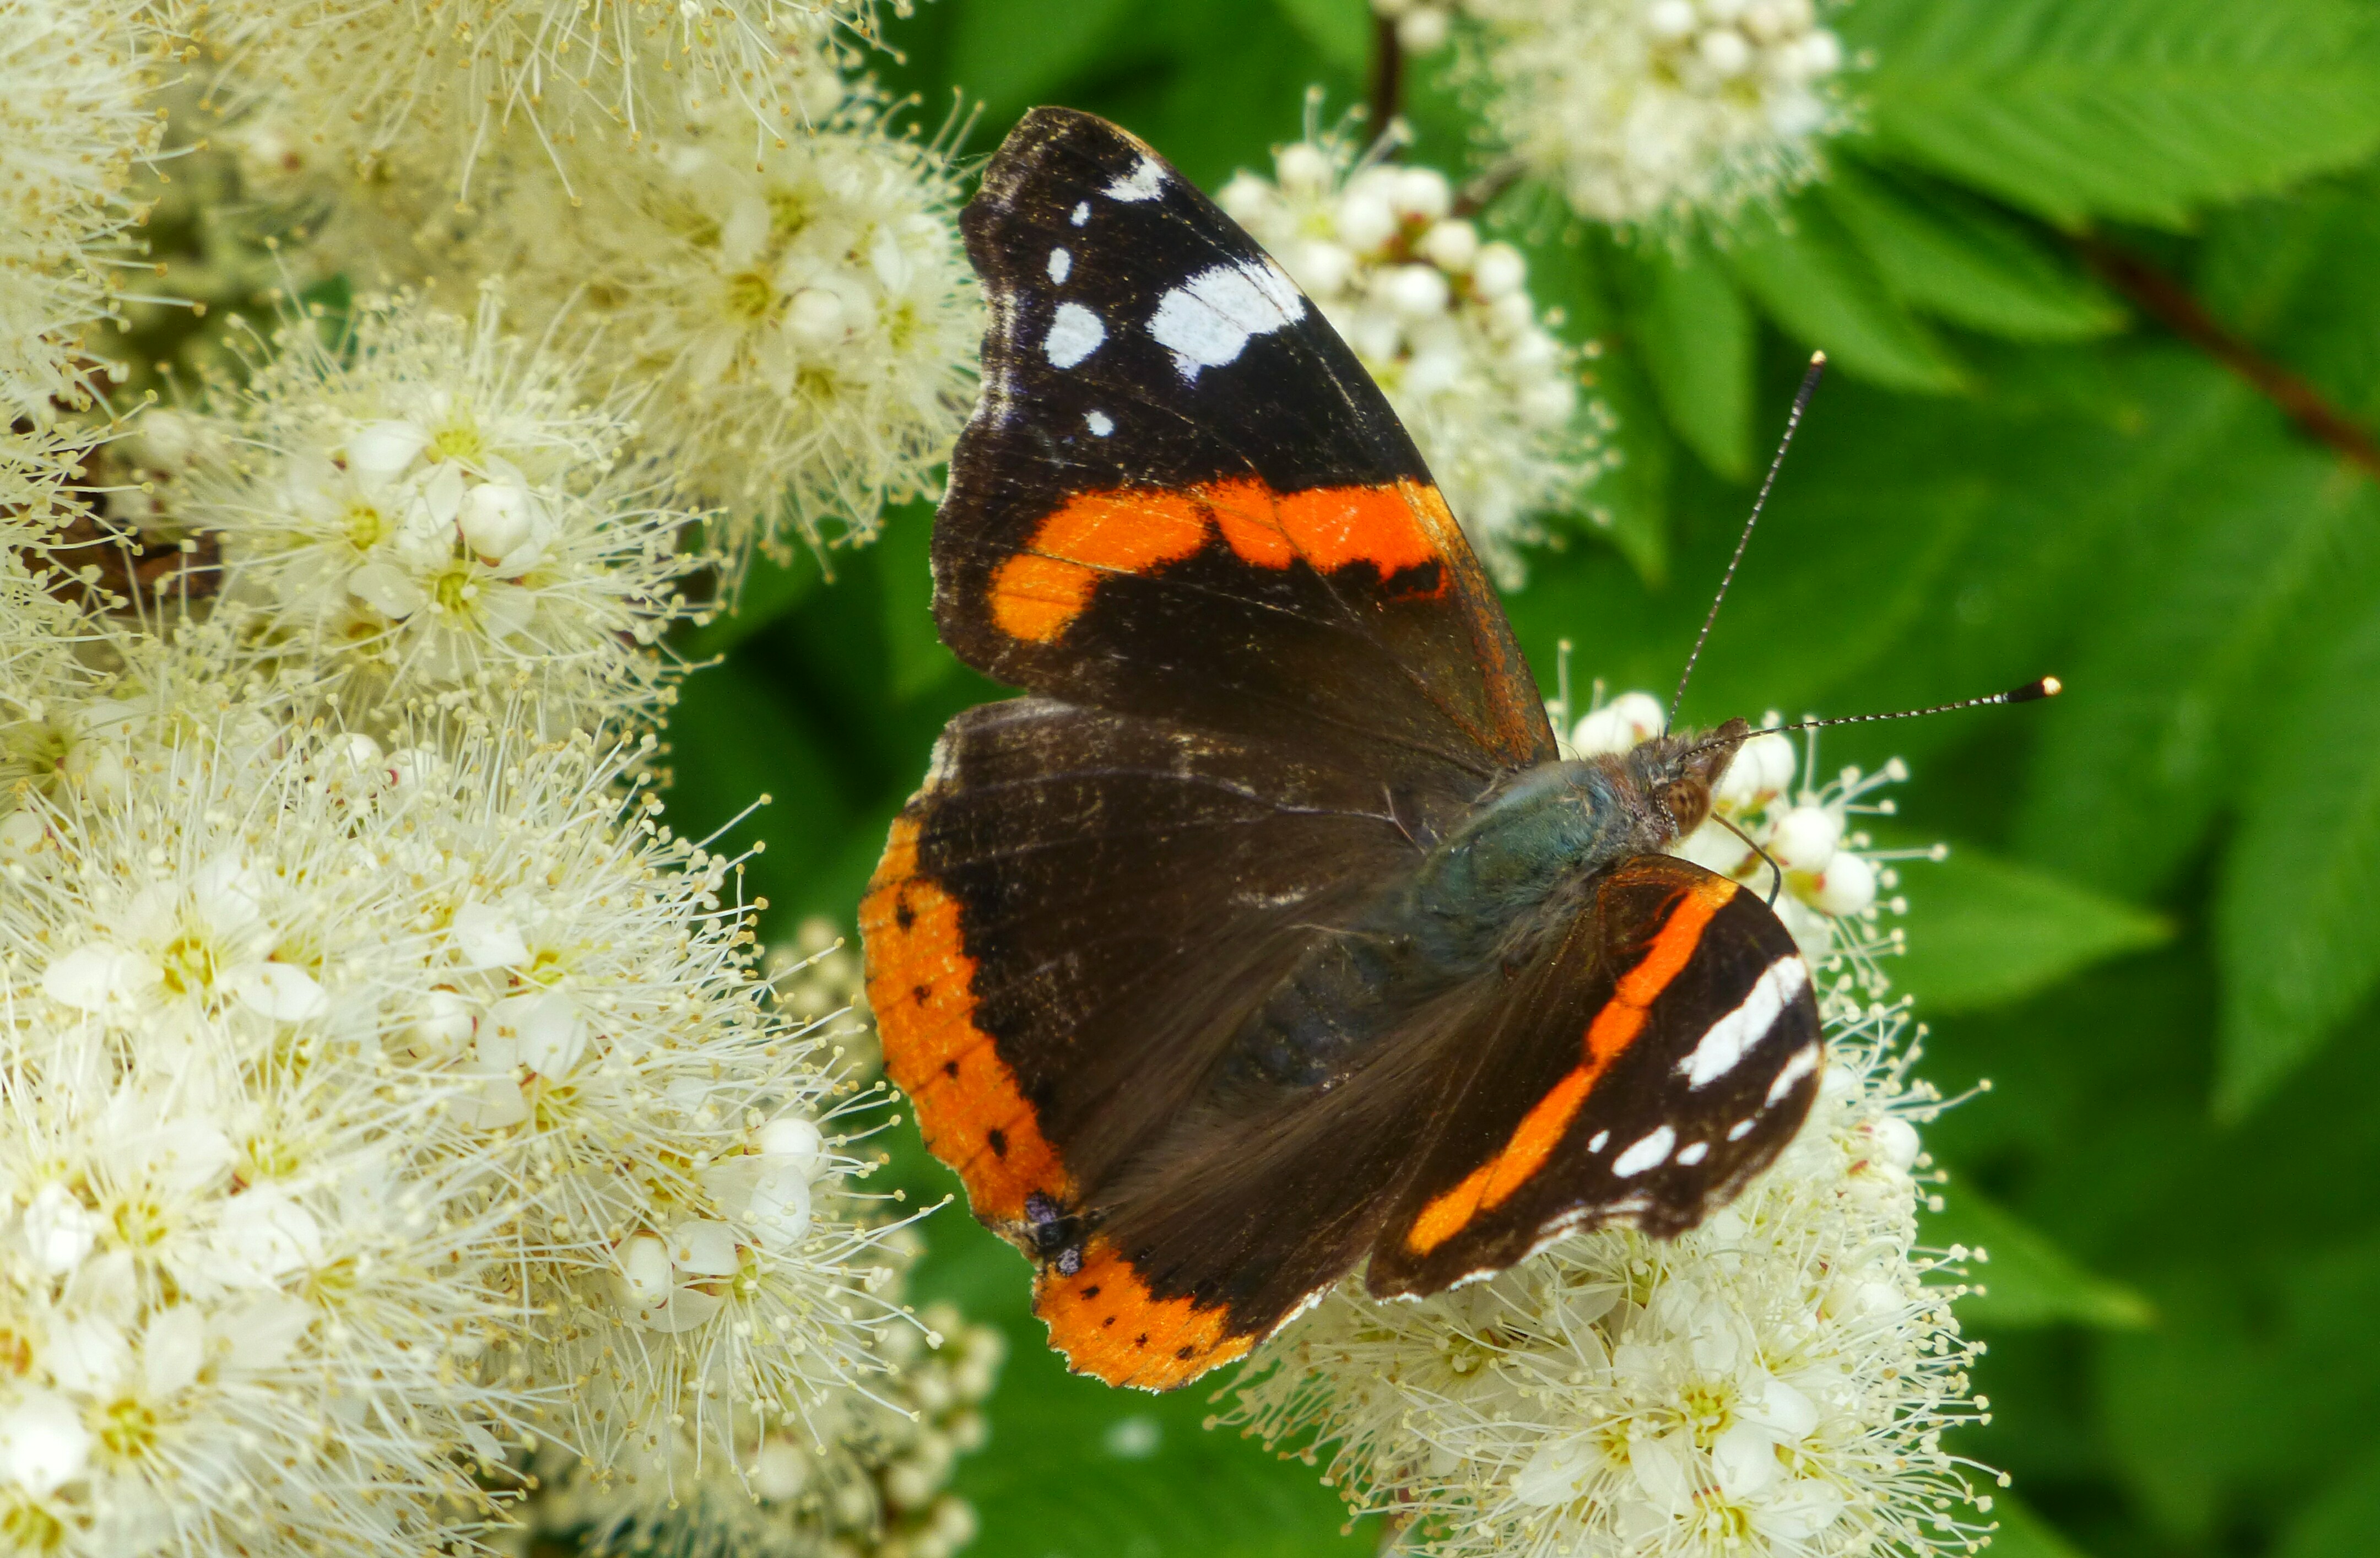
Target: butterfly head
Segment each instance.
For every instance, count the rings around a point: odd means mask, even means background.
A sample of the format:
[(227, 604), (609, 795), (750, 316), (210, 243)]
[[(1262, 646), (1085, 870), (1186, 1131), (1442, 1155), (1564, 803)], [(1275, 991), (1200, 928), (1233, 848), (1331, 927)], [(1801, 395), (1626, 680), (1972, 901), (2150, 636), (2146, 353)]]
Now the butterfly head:
[(1693, 834), (1710, 815), (1713, 792), (1752, 729), (1746, 721), (1737, 717), (1710, 732), (1664, 735), (1645, 741), (1612, 759), (1626, 792), (1635, 797), (1644, 818), (1662, 844)]

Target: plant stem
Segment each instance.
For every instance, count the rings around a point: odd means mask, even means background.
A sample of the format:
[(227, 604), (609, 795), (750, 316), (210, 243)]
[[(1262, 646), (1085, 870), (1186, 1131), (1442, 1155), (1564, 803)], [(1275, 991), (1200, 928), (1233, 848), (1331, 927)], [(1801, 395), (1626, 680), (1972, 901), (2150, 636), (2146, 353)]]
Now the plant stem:
[(2367, 430), (2330, 404), (2314, 386), (2228, 330), (2180, 283), (2138, 256), (2093, 236), (2076, 239), (2080, 253), (2090, 267), (2143, 310), (2182, 339), (2207, 354), (2265, 396), (2306, 432), (2368, 475), (2380, 479), (2380, 445)]
[(1385, 16), (1376, 16), (1368, 100), (1373, 136), (1384, 135), (1401, 111), (1403, 79), (1403, 56), (1394, 20)]

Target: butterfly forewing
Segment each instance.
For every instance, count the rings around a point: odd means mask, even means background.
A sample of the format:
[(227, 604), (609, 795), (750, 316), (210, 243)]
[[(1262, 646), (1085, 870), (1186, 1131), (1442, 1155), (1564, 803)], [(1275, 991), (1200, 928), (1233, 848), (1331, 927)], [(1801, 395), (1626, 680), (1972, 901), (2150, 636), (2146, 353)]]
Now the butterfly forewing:
[(947, 643), (985, 674), (1054, 697), (1235, 731), (1302, 728), (1366, 767), (1402, 761), (1480, 776), (1553, 755), (1551, 729), (1491, 589), (1409, 439), (1362, 368), (1307, 298), (1240, 228), (1145, 145), (1095, 116), (1044, 108), (1027, 116), (992, 162), (961, 224), (990, 303), (981, 406), (959, 441), (934, 545), (937, 615)]

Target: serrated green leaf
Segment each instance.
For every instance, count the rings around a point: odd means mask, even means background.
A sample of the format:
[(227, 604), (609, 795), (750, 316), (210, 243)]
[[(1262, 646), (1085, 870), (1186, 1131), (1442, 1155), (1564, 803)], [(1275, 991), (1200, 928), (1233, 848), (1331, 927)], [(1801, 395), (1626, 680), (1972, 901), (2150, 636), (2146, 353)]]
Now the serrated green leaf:
[(1995, 1558), (2085, 1558), (2084, 1552), (2035, 1511), (2008, 1493), (1995, 1493), (1991, 1514), (1998, 1528), (1987, 1550)]
[(2231, 1118), (2246, 1112), (2308, 1059), (2380, 985), (2380, 915), (2372, 910), (2372, 883), (2380, 878), (2380, 615), (2369, 603), (2380, 596), (2380, 566), (2356, 568), (2362, 597), (2339, 634), (2315, 650), (2297, 694), (2268, 724), (2259, 769), (2243, 801), (2241, 824), (2225, 859), (2215, 922), (2226, 987), (2216, 1095), (2217, 1109)]
[(1820, 189), (1820, 196), (1857, 239), (1890, 290), (1907, 305), (1955, 324), (2016, 340), (2078, 340), (2112, 333), (2125, 324), (2125, 311), (2077, 266), (1982, 202), (1915, 179), (1895, 178), (1845, 161)]
[(1363, 73), (1368, 67), (1375, 36), (1375, 18), (1366, 0), (1275, 0), (1283, 14), (1306, 36), (1328, 63), (1350, 74)]
[(1928, 328), (1894, 301), (1873, 266), (1826, 206), (1805, 196), (1792, 202), (1780, 219), (1747, 218), (1745, 228), (1719, 251), (1732, 274), (1775, 320), (1799, 340), (1826, 351), (1840, 369), (1891, 388), (1925, 393), (1948, 393), (1961, 386), (1961, 371)]
[(965, 91), (980, 95), (992, 117), (1003, 121), (1049, 98), (1053, 90), (1092, 64), (1115, 30), (1133, 11), (1132, 0), (968, 0), (954, 8), (950, 49), (963, 65), (961, 79)]
[(2279, 188), (2307, 175), (2360, 162), (2380, 142), (2380, 47), (2370, 9), (2350, 0), (2005, 0), (1954, 5), (1933, 0), (1871, 0), (1843, 13), (1846, 41), (1876, 56), (1877, 68), (1861, 82), (1876, 142), (1882, 151), (1965, 180), (2062, 224), (2078, 225), (2093, 215), (2180, 226), (2195, 207)]
[(2245, 781), (2240, 749), (2269, 720), (2268, 661), (2313, 585), (2325, 575), (2342, 534), (2380, 522), (2369, 488), (2342, 473), (2336, 462), (2282, 430), (2278, 418), (2240, 387), (2225, 388), (2218, 420), (2204, 425), (2196, 456), (2142, 507), (2132, 547), (2085, 621), (2071, 663), (2059, 667), (2069, 691), (2040, 713), (2040, 735), (2015, 830), (2022, 852), (2113, 892), (2140, 895), (2158, 888), (2192, 853), (2222, 802)]
[(2274, 1558), (2367, 1558), (2374, 1550), (2375, 1533), (2380, 1531), (2380, 1447), (2376, 1447), (2289, 1518)]
[(1900, 870), (1909, 903), (1907, 952), (1888, 968), (1894, 983), (1915, 995), (1920, 1012), (1930, 1014), (1976, 1009), (2016, 1001), (2107, 958), (2157, 945), (2172, 934), (2163, 919), (2040, 870), (1959, 845), (1941, 861), (1912, 861)]
[(1743, 481), (1753, 473), (1752, 416), (1755, 323), (1745, 298), (1706, 244), (1694, 243), (1614, 251), (1615, 263), (1629, 276), (1629, 309), (1624, 326), (1671, 429), (1713, 471), (1731, 481)]
[(2133, 1329), (2151, 1323), (2154, 1313), (2146, 1299), (2129, 1287), (2091, 1272), (2047, 1235), (1961, 1182), (1954, 1180), (1945, 1196), (1945, 1210), (1924, 1218), (1925, 1239), (1934, 1246), (1961, 1245), (1985, 1252), (1990, 1259), (1973, 1263), (1971, 1277), (1979, 1289), (1958, 1302), (1961, 1323), (1985, 1332), (2070, 1324), (2100, 1329)]

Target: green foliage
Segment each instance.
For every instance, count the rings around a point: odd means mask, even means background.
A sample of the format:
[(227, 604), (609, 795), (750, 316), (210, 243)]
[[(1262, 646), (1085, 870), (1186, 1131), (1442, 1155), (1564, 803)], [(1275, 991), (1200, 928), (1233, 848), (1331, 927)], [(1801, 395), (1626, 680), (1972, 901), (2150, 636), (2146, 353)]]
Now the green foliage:
[(1945, 3), (1941, 0), (1870, 0), (1845, 14), (1846, 38), (1873, 52), (1878, 65), (1865, 85), (1879, 149), (1951, 176), (2065, 225), (2095, 216), (2180, 226), (2195, 206), (2275, 189), (2300, 176), (2360, 162), (2380, 140), (2380, 43), (2370, 10), (2349, 0), (2001, 0), (1996, 4)]
[(2095, 962), (2157, 944), (2169, 937), (2170, 928), (2158, 917), (2090, 891), (2055, 874), (1959, 846), (1941, 862), (1914, 862), (1902, 871), (1915, 927), (1909, 950), (1894, 967), (1895, 980), (1913, 993), (1929, 1015), (2002, 1005), (2058, 983)]
[[(1526, 189), (1501, 207), (1541, 301), (1607, 348), (1591, 366), (1624, 459), (1591, 493), (1608, 528), (1576, 516), (1509, 604), (1524, 649), (1549, 682), (1556, 642), (1572, 640), (1579, 676), (1667, 692), (1708, 600), (1810, 347), (1834, 359), (1686, 702), (1688, 718), (1910, 708), (2060, 674), (2058, 702), (1825, 733), (1825, 766), (1909, 758), (1894, 842), (1958, 841), (1949, 859), (1901, 866), (1911, 951), (1895, 972), (1931, 1029), (1920, 1072), (1950, 1091), (1992, 1081), (1925, 1133), (1950, 1178), (1927, 1237), (1990, 1248), (1961, 1314), (1993, 1345), (1977, 1376), (1994, 1416), (1956, 1447), (2014, 1472), (2023, 1503), (1998, 1503), (2003, 1558), (2323, 1558), (2367, 1551), (2380, 1510), (2380, 501), (2374, 481), (2215, 359), (2153, 324), (2083, 262), (2079, 229), (2149, 260), (2252, 350), (2369, 429), (2380, 414), (2380, 48), (2369, 6), (2345, 0), (1864, 0), (1841, 13), (1867, 128), (1837, 147), (1826, 179), (1731, 229), (1624, 243), (1564, 223)], [(777, 934), (804, 911), (845, 918), (943, 719), (995, 692), (932, 640), (923, 508), (895, 516), (878, 547), (755, 574), (742, 609), (682, 645), (726, 662), (692, 678), (672, 730), (673, 823), (707, 834), (767, 790), (775, 803), (726, 836), (770, 843), (747, 871)], [(1207, 1400), (1123, 1396), (1062, 1374), (1025, 1308), (1023, 1263), (954, 1210), (930, 1219), (921, 1288), (1002, 1322), (1015, 1346), (985, 1451), (961, 1466), (987, 1555), (1274, 1554), (1370, 1550), (1307, 1468), (1198, 1427)], [(1117, 116), (1211, 187), (1297, 132), (1309, 82), (1330, 123), (1363, 90), (1373, 28), (1362, 1), (939, 0), (895, 26), (891, 83), (938, 113), (955, 86), (989, 101), (968, 150), (988, 151), (1026, 102), (1063, 101)], [(1475, 124), (1461, 96), (1408, 61), (1416, 158), (1461, 169)], [(914, 1196), (949, 1187), (911, 1143), (895, 1153)]]

